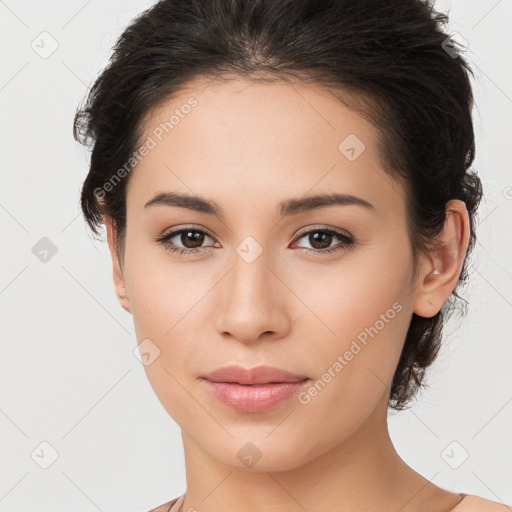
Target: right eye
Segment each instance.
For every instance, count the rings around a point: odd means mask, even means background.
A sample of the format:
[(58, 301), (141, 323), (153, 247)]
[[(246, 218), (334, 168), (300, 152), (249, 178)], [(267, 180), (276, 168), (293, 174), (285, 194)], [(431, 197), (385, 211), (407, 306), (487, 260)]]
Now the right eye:
[[(203, 252), (204, 248), (201, 246), (205, 238), (212, 238), (209, 234), (202, 230), (190, 227), (172, 231), (156, 239), (156, 241), (162, 244), (164, 248), (178, 254), (186, 254)], [(171, 240), (176, 238), (178, 242), (182, 243), (185, 247), (181, 247)]]

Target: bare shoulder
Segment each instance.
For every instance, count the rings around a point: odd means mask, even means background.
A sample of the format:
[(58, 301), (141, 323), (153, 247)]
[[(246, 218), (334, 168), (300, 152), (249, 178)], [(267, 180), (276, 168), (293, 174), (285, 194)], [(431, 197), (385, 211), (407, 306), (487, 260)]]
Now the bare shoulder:
[(176, 498), (159, 506), (147, 512), (169, 512), (171, 508), (176, 502), (179, 498)]
[(490, 500), (474, 495), (466, 495), (463, 499), (453, 510), (453, 512), (512, 512), (512, 507), (495, 501)]

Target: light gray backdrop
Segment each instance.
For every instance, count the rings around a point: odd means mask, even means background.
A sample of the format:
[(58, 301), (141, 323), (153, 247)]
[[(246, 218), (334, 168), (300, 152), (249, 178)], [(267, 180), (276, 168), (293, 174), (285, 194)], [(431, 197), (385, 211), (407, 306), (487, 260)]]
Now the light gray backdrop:
[[(131, 316), (120, 307), (115, 296), (107, 244), (94, 241), (86, 229), (78, 205), (80, 187), (85, 176), (89, 155), (71, 137), (74, 111), (110, 54), (110, 49), (129, 20), (154, 2), (139, 0), (70, 0), (64, 1), (0, 0), (0, 137), (1, 144), (0, 227), (1, 231), (0, 300), (1, 343), (0, 372), (0, 510), (4, 512), (68, 512), (110, 511), (141, 512), (180, 494), (186, 489), (180, 430), (160, 404), (132, 350), (137, 346)], [(411, 410), (390, 417), (391, 436), (406, 462), (434, 483), (450, 490), (475, 494), (512, 504), (512, 339), (509, 322), (512, 316), (512, 173), (510, 161), (512, 104), (512, 0), (446, 0), (436, 3), (439, 10), (451, 9), (451, 33), (457, 33), (468, 42), (468, 56), (475, 70), (477, 159), (475, 165), (484, 183), (485, 196), (480, 212), (477, 244), (471, 268), (471, 284), (464, 295), (470, 302), (468, 318), (450, 322), (443, 352), (431, 372), (431, 385)]]

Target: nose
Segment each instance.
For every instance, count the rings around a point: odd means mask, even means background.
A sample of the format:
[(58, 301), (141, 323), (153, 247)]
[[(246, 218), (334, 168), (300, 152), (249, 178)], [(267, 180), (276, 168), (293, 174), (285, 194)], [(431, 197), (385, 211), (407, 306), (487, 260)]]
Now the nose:
[(279, 338), (286, 336), (290, 328), (291, 324), (286, 305), (292, 295), (283, 282), (284, 276), (280, 276), (270, 265), (274, 266), (267, 255), (268, 251), (264, 251), (253, 261), (247, 260), (237, 254), (233, 257), (233, 266), (224, 281), (224, 285), (216, 299), (216, 329), (224, 336), (230, 335), (234, 338), (244, 343), (254, 343), (270, 337)]

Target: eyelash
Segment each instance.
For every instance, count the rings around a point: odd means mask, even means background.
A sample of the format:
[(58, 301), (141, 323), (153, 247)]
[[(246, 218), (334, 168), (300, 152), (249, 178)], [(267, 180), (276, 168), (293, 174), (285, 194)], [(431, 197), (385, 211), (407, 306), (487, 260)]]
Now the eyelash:
[[(341, 241), (341, 245), (340, 246), (327, 249), (315, 249), (301, 248), (308, 254), (324, 254), (334, 252), (343, 249), (351, 249), (355, 244), (355, 240), (350, 236), (340, 231), (326, 228), (319, 228), (299, 233), (295, 241), (299, 240), (305, 236), (314, 233), (321, 233), (331, 235), (333, 235)], [(178, 247), (170, 243), (170, 239), (185, 232), (191, 232), (204, 234), (213, 239), (213, 236), (206, 231), (190, 227), (169, 232), (168, 234), (155, 238), (155, 241), (161, 243), (165, 249), (180, 255), (189, 255), (193, 253), (203, 252), (204, 248), (199, 248), (191, 249)]]

